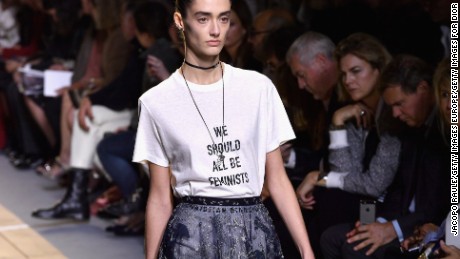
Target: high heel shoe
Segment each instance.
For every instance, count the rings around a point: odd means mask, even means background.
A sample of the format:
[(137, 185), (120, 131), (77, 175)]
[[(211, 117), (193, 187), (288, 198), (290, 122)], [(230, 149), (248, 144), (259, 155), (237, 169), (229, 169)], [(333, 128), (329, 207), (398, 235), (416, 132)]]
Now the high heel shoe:
[(35, 168), (36, 173), (45, 177), (51, 180), (59, 181), (60, 179), (70, 167), (69, 165), (62, 163), (58, 156), (51, 161), (49, 161), (40, 165)]

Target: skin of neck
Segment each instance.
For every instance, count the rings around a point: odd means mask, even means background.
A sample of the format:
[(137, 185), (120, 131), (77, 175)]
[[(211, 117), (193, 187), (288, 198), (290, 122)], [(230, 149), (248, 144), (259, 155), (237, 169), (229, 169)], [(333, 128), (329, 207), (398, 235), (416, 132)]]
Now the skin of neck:
[[(193, 83), (205, 85), (214, 83), (218, 81), (222, 78), (222, 72), (220, 64), (214, 68), (208, 70), (204, 70), (191, 67), (184, 63), (183, 63), (182, 67), (182, 71), (184, 74), (187, 80)], [(191, 50), (187, 48), (185, 58), (188, 62), (194, 65), (205, 67), (209, 67), (216, 64), (219, 60), (219, 56), (206, 56), (200, 57), (194, 54)]]

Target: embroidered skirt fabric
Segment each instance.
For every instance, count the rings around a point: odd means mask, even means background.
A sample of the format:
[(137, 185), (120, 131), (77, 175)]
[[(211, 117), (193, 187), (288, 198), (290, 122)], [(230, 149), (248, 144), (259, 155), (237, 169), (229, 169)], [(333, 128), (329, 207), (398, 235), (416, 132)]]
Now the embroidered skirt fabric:
[(222, 258), (241, 259), (258, 258), (283, 258), (279, 240), (277, 236), (271, 219), (266, 208), (262, 203), (260, 197), (237, 199), (227, 199), (196, 197), (184, 197), (176, 207), (167, 225), (160, 248), (159, 258), (177, 259), (182, 258), (192, 259), (199, 258), (207, 259)]

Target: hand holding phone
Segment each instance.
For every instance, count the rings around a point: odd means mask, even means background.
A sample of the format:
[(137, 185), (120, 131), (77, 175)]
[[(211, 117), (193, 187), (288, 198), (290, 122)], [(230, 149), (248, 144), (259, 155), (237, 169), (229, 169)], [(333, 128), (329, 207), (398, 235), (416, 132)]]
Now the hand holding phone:
[(361, 200), (360, 203), (360, 223), (363, 225), (369, 224), (375, 222), (376, 214), (376, 202), (373, 200)]

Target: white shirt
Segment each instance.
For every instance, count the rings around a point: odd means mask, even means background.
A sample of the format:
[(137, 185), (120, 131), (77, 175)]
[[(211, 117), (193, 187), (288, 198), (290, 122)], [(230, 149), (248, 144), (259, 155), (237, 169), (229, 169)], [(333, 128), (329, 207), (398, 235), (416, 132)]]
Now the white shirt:
[[(209, 85), (198, 85), (188, 82), (194, 98), (214, 140), (215, 146), (206, 127), (193, 103), (182, 75), (178, 70), (162, 83), (146, 92), (139, 100), (140, 117), (133, 162), (149, 162), (165, 167), (170, 167), (172, 174), (172, 186), (176, 196), (196, 196), (230, 198), (235, 198), (259, 196), (263, 186), (265, 171), (266, 154), (276, 149), (281, 144), (295, 137), (294, 133), (280, 98), (272, 82), (265, 76), (260, 73), (239, 69), (224, 63), (225, 103), (225, 126), (222, 127), (222, 80)], [(219, 149), (224, 146), (224, 163), (220, 166), (216, 163)]]

